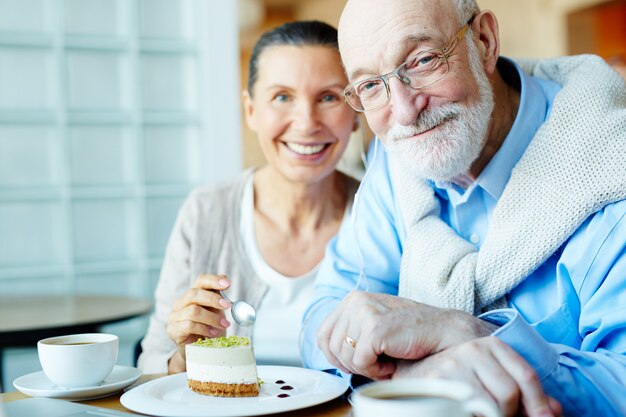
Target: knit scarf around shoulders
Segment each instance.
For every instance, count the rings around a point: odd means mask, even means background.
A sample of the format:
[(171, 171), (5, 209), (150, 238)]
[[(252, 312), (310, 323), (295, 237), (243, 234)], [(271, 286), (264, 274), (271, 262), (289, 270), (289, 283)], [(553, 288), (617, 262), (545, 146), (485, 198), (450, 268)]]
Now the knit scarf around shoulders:
[(397, 155), (389, 155), (391, 177), (407, 233), (401, 262), (399, 295), (424, 303), (476, 313), (505, 305), (504, 296), (556, 252), (589, 216), (609, 204), (626, 198), (626, 86), (623, 80), (597, 56), (579, 56), (536, 61), (518, 62), (524, 71), (533, 76), (554, 81), (562, 86), (553, 103), (550, 116), (538, 131), (514, 169), (501, 197), (492, 213), (488, 233), (480, 250), (460, 237), (439, 218), (439, 206), (431, 186), (425, 181), (402, 169)]

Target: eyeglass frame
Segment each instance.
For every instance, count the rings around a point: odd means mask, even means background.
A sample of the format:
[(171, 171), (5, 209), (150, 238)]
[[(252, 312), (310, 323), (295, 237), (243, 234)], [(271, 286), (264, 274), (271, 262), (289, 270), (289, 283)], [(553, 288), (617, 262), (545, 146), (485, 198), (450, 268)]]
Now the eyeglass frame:
[[(389, 79), (394, 76), (398, 78), (403, 84), (408, 84), (412, 89), (417, 90), (429, 87), (441, 80), (449, 73), (450, 65), (449, 67), (448, 59), (456, 47), (463, 39), (474, 19), (474, 14), (457, 32), (452, 38), (446, 47), (442, 48), (434, 48), (423, 51), (405, 61), (392, 71), (388, 73), (374, 77), (371, 77), (363, 80), (359, 80), (349, 84), (342, 92), (344, 99), (348, 105), (358, 112), (374, 111), (384, 107), (389, 103), (391, 97), (391, 93), (389, 85)], [(439, 51), (447, 66), (446, 72), (439, 78), (425, 85), (417, 87), (412, 87), (409, 82), (405, 81), (398, 72), (407, 64), (420, 56), (435, 51)], [(381, 79), (385, 87), (387, 99), (380, 106), (369, 109), (358, 109), (348, 101), (347, 95), (354, 94), (358, 97), (355, 87), (363, 83), (372, 81)], [(351, 89), (355, 93), (350, 93)]]

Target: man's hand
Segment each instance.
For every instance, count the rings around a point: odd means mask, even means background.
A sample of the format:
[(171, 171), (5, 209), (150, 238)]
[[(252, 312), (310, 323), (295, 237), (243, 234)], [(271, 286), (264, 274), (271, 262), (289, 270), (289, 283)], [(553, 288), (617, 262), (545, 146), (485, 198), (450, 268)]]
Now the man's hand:
[(506, 416), (514, 416), (521, 412), (528, 417), (537, 417), (560, 416), (563, 410), (558, 402), (545, 394), (535, 371), (527, 362), (507, 345), (495, 337), (485, 337), (460, 344), (445, 350), (419, 361), (400, 361), (392, 378), (428, 377), (458, 380), (468, 383), (484, 395), (492, 398), (498, 405)]
[(225, 317), (224, 310), (230, 307), (230, 304), (215, 291), (226, 289), (230, 284), (225, 275), (218, 275), (202, 274), (195, 281), (193, 287), (175, 302), (168, 317), (167, 332), (170, 338), (176, 343), (180, 357), (184, 364), (185, 354), (185, 345), (194, 342), (199, 338), (223, 336), (226, 329), (230, 324)]
[[(353, 291), (342, 301), (331, 315), (323, 322), (318, 331), (318, 345), (331, 364), (346, 372), (363, 375), (375, 379), (389, 378), (395, 371), (395, 359), (417, 360), (466, 341), (491, 334), (496, 327), (461, 311), (442, 309), (422, 304), (400, 297), (382, 294)], [(357, 342), (351, 345), (350, 340)]]

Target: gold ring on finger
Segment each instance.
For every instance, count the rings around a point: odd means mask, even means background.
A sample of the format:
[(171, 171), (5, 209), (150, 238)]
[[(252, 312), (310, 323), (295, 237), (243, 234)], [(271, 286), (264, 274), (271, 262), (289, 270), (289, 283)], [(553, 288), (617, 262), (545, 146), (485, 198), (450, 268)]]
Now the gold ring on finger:
[(357, 344), (356, 340), (355, 340), (348, 336), (345, 337), (345, 342), (349, 344), (352, 348), (356, 348), (356, 344)]

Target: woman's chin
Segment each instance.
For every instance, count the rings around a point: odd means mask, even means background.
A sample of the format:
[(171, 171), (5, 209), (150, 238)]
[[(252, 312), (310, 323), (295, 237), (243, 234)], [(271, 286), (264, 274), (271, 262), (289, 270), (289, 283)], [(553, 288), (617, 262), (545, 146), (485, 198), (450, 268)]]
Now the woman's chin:
[(305, 185), (312, 185), (322, 181), (335, 172), (335, 164), (331, 166), (319, 166), (315, 167), (305, 166), (291, 166), (283, 170), (281, 170), (284, 177), (290, 182)]

